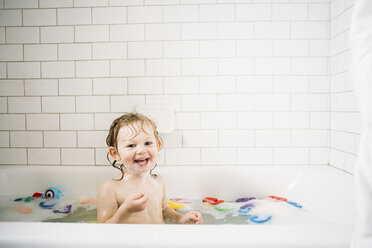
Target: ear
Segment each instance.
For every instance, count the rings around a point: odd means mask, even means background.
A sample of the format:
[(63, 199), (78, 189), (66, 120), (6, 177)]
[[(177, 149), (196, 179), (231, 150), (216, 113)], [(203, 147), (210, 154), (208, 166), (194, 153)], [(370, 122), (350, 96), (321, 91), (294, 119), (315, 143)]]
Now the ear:
[(159, 151), (161, 149), (163, 144), (162, 140), (159, 139), (157, 143), (157, 147)]
[(113, 157), (116, 161), (120, 161), (121, 159), (119, 154), (115, 148), (114, 147), (110, 147), (109, 146), (108, 151), (112, 158)]

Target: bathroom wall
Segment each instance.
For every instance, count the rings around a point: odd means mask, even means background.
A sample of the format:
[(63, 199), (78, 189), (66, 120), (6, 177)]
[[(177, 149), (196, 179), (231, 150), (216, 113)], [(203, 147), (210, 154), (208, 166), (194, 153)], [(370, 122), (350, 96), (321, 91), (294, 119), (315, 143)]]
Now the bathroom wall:
[[(109, 0), (0, 0), (0, 164), (13, 164), (46, 165), (53, 164), (76, 165), (107, 165), (105, 138), (111, 121), (123, 113), (133, 111), (138, 103), (167, 103), (175, 108), (175, 132), (163, 135), (164, 147), (160, 155), (161, 165), (206, 165), (213, 164), (266, 165), (277, 164), (308, 165), (329, 164), (331, 147), (331, 164), (348, 169), (347, 162), (338, 163), (340, 156), (345, 161), (355, 154), (357, 131), (343, 123), (355, 109), (347, 80), (345, 64), (341, 61), (349, 55), (346, 46), (334, 45), (330, 62), (330, 3), (325, 0)], [(338, 27), (338, 19), (349, 12), (349, 7), (338, 9), (336, 0), (332, 2), (332, 26)], [(331, 32), (333, 44), (340, 44), (347, 32), (344, 26)], [(352, 140), (351, 148), (342, 142), (350, 136)], [(345, 97), (349, 99), (351, 106), (339, 100)]]
[(331, 117), (330, 134), (330, 164), (336, 167), (352, 173), (354, 169), (360, 136), (360, 118), (357, 107), (349, 70), (350, 66), (350, 52), (349, 31), (352, 12), (353, 0), (331, 0), (330, 39), (330, 64), (331, 90), (330, 94), (331, 100), (331, 106), (330, 113)]

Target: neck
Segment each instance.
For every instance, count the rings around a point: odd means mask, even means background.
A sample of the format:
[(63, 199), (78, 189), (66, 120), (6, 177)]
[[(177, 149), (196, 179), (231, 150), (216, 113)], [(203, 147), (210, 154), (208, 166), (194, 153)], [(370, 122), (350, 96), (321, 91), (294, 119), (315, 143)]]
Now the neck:
[(149, 177), (150, 173), (148, 172), (143, 173), (139, 174), (133, 173), (128, 171), (124, 171), (124, 178), (122, 179), (127, 180), (144, 180)]

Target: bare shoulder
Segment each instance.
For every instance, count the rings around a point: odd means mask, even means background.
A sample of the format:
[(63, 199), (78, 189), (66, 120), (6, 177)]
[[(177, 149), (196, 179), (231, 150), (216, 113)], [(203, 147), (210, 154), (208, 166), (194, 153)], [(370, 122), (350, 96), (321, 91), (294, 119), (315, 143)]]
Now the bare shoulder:
[(115, 192), (117, 187), (117, 182), (113, 180), (109, 180), (105, 182), (100, 186), (99, 193), (99, 195), (107, 195), (111, 194)]

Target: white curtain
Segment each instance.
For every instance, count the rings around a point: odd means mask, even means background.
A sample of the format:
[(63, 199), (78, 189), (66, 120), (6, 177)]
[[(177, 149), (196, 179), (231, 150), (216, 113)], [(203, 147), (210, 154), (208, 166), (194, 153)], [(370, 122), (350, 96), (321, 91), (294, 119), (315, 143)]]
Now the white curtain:
[(354, 7), (350, 33), (352, 62), (351, 65), (351, 74), (360, 111), (362, 120), (362, 131), (359, 151), (355, 173), (356, 198), (357, 220), (353, 237), (351, 244), (351, 248), (372, 248), (372, 0), (356, 0)]

